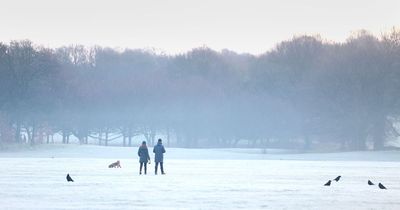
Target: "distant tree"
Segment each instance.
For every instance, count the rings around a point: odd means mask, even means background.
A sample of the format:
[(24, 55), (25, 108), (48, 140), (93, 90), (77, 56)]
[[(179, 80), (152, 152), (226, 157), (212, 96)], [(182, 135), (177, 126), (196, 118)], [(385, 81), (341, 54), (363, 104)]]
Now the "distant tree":
[(228, 50), (216, 51), (205, 47), (197, 48), (182, 54), (169, 56), (146, 50), (118, 50), (109, 48), (74, 45), (53, 49), (34, 45), (29, 40), (13, 41), (8, 44), (0, 43), (0, 136), (21, 143), (26, 135), (31, 144), (44, 142), (44, 135), (50, 143), (50, 137), (57, 132), (62, 136), (62, 143), (69, 143), (72, 136), (76, 137), (82, 145), (89, 143), (89, 136), (99, 144), (107, 145), (120, 136), (123, 140), (122, 145), (131, 147), (135, 136), (140, 135), (153, 145), (157, 135), (167, 134), (168, 143), (186, 147), (219, 147), (244, 146), (243, 141), (250, 147), (283, 147), (309, 150), (317, 147), (339, 149), (363, 150), (372, 144), (374, 149), (383, 149), (390, 135), (399, 135), (394, 125), (400, 118), (399, 100), (400, 78), (400, 34), (397, 28), (378, 38), (363, 30), (354, 34), (342, 43), (328, 42), (317, 36), (298, 36), (280, 43), (273, 49), (259, 56), (240, 54)]

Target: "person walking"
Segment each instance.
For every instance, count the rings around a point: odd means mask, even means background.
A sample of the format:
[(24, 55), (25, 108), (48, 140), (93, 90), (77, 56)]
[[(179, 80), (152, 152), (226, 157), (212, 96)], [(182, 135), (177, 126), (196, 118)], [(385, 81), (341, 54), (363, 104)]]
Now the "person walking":
[[(146, 145), (146, 141), (143, 141), (141, 146), (139, 147), (138, 152), (138, 156), (141, 158), (139, 159), (140, 165), (140, 176), (142, 173), (142, 169), (144, 165), (144, 173), (146, 176), (147, 172), (147, 165), (148, 161), (150, 161), (150, 158), (147, 146)], [(148, 163), (150, 164), (150, 162)]]
[(155, 153), (155, 173), (157, 176), (158, 165), (160, 164), (161, 173), (164, 175), (165, 174), (163, 166), (163, 158), (164, 154), (166, 151), (163, 145), (162, 144), (162, 140), (160, 139), (158, 139), (157, 145), (155, 145), (153, 149), (153, 153)]

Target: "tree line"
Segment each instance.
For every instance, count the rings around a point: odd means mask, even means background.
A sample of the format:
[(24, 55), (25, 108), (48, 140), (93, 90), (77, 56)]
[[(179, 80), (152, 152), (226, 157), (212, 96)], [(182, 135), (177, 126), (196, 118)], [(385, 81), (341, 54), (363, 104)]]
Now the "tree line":
[(98, 144), (106, 145), (115, 138), (121, 138), (123, 146), (132, 146), (133, 139), (139, 135), (144, 136), (152, 145), (157, 135), (164, 134), (172, 145), (180, 147), (231, 147), (240, 146), (298, 148), (309, 149), (324, 147), (346, 150), (383, 149), (385, 142), (398, 136), (396, 125), (399, 121), (400, 103), (400, 31), (394, 29), (378, 37), (374, 36), (365, 31), (360, 31), (341, 43), (327, 41), (318, 36), (298, 36), (280, 43), (273, 49), (261, 55), (241, 54), (228, 50), (216, 51), (206, 47), (195, 48), (188, 52), (176, 55), (166, 55), (148, 50), (134, 49), (119, 50), (105, 47), (73, 45), (53, 49), (36, 45), (28, 40), (0, 43), (0, 143), (35, 144), (49, 142), (54, 134), (62, 135), (62, 143), (68, 143), (72, 135), (84, 145), (95, 139)]

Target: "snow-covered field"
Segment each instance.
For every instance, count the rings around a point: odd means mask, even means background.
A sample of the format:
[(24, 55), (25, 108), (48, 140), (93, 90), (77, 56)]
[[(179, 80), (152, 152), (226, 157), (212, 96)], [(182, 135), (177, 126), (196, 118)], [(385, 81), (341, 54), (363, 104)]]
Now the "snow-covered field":
[[(0, 152), (0, 209), (102, 209), (106, 210), (121, 209), (400, 209), (400, 154), (396, 152), (363, 152), (320, 154), (290, 154), (286, 151), (268, 150), (266, 154), (261, 154), (261, 150), (241, 149), (183, 149), (167, 148), (165, 163), (166, 176), (154, 175), (154, 162), (149, 167), (148, 175), (139, 176), (138, 169), (137, 148), (66, 145), (45, 145), (28, 151)], [(329, 187), (322, 186), (327, 180), (335, 177), (341, 174), (343, 179)], [(381, 190), (376, 186), (367, 186), (367, 179), (377, 183), (382, 182), (389, 190)], [(122, 165), (122, 169), (108, 169), (107, 165), (119, 159)], [(76, 182), (67, 183), (64, 176), (69, 172)]]

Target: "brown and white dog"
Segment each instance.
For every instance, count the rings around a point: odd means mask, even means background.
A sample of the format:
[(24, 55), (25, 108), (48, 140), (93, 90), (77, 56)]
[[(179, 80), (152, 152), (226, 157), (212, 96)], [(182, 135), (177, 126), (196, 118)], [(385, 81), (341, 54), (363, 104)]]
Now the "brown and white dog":
[(121, 168), (120, 162), (118, 159), (118, 161), (113, 163), (108, 166), (110, 168)]

